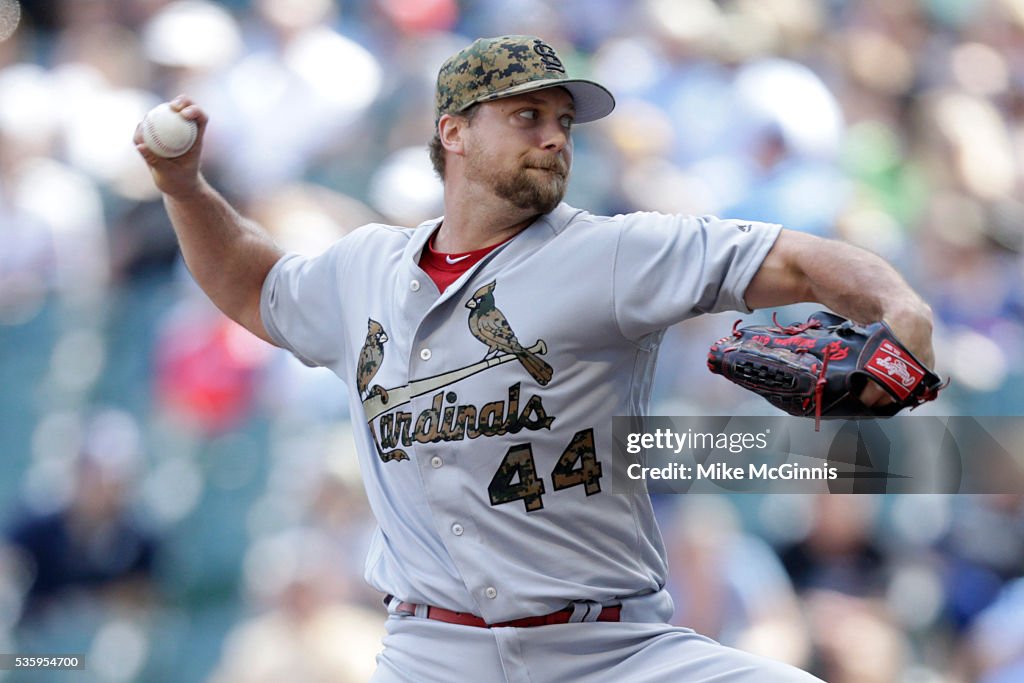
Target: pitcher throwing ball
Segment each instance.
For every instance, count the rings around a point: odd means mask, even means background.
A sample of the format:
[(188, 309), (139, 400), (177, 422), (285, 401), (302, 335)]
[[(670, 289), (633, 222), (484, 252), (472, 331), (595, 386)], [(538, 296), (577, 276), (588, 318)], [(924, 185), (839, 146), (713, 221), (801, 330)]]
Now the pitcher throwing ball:
[[(163, 160), (135, 139), (164, 197), (188, 266), (207, 294), (225, 313), (262, 339), (291, 351), (306, 364), (329, 367), (349, 388), (364, 483), (379, 527), (366, 562), (366, 578), (386, 596), (387, 632), (374, 681), (500, 681), (793, 682), (818, 680), (792, 667), (727, 648), (686, 628), (671, 627), (665, 554), (647, 493), (610, 493), (611, 416), (645, 414), (658, 346), (666, 327), (702, 313), (815, 301), (859, 322), (885, 321), (905, 346), (931, 365), (931, 311), (886, 262), (860, 249), (755, 222), (648, 213), (601, 217), (562, 203), (572, 163), (574, 127), (611, 114), (615, 99), (602, 85), (570, 77), (554, 49), (538, 37), (507, 36), (477, 40), (447, 60), (438, 74), (431, 158), (444, 183), (445, 215), (412, 229), (377, 224), (361, 227), (313, 259), (282, 252), (258, 226), (238, 215), (199, 173), (205, 112), (185, 96), (171, 105), (199, 126), (199, 140), (184, 157)], [(866, 390), (865, 402), (887, 401), (882, 391)]]

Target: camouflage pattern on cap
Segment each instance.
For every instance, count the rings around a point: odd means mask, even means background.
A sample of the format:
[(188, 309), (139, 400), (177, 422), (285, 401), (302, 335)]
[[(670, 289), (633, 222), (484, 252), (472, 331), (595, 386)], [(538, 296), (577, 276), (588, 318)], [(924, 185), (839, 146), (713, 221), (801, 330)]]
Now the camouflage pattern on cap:
[(435, 121), (445, 114), (461, 112), (472, 104), (548, 87), (565, 85), (574, 96), (583, 91), (579, 86), (585, 86), (587, 94), (595, 88), (603, 92), (607, 99), (591, 119), (606, 115), (614, 106), (614, 100), (601, 85), (578, 79), (570, 79), (563, 64), (553, 48), (535, 36), (509, 35), (492, 38), (480, 38), (448, 59), (438, 73), (435, 109)]

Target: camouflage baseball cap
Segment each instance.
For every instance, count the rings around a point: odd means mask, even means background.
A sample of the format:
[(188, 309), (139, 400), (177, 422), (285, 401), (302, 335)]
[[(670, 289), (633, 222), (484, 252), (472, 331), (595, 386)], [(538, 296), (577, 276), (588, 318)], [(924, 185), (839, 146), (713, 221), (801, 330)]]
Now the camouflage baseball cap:
[(553, 48), (535, 36), (509, 35), (492, 38), (480, 38), (448, 59), (438, 73), (435, 112), (435, 121), (444, 114), (459, 113), (473, 104), (551, 87), (563, 87), (573, 96), (577, 123), (585, 123), (599, 119), (611, 113), (616, 101), (607, 89), (592, 81), (569, 78), (563, 65)]

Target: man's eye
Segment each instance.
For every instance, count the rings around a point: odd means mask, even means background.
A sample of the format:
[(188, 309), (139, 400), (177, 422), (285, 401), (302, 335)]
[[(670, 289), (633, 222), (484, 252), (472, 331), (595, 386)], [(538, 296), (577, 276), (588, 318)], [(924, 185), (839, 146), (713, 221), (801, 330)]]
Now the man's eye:
[(560, 118), (562, 126), (568, 129), (571, 128), (574, 123), (574, 117), (567, 115)]
[(536, 110), (523, 110), (518, 114), (522, 117), (531, 120), (537, 119), (537, 114)]

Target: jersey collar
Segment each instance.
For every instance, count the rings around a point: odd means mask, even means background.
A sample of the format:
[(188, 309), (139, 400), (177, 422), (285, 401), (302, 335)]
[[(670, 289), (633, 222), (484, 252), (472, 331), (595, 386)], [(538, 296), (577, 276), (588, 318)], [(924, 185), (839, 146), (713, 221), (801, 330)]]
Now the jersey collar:
[[(572, 219), (582, 211), (562, 202), (550, 212), (541, 216), (530, 226), (510, 241), (515, 243), (524, 233), (537, 232), (543, 230), (543, 226), (555, 234), (562, 232)], [(418, 261), (419, 256), (430, 237), (443, 221), (444, 215), (424, 222), (416, 227), (406, 250), (406, 256)]]

